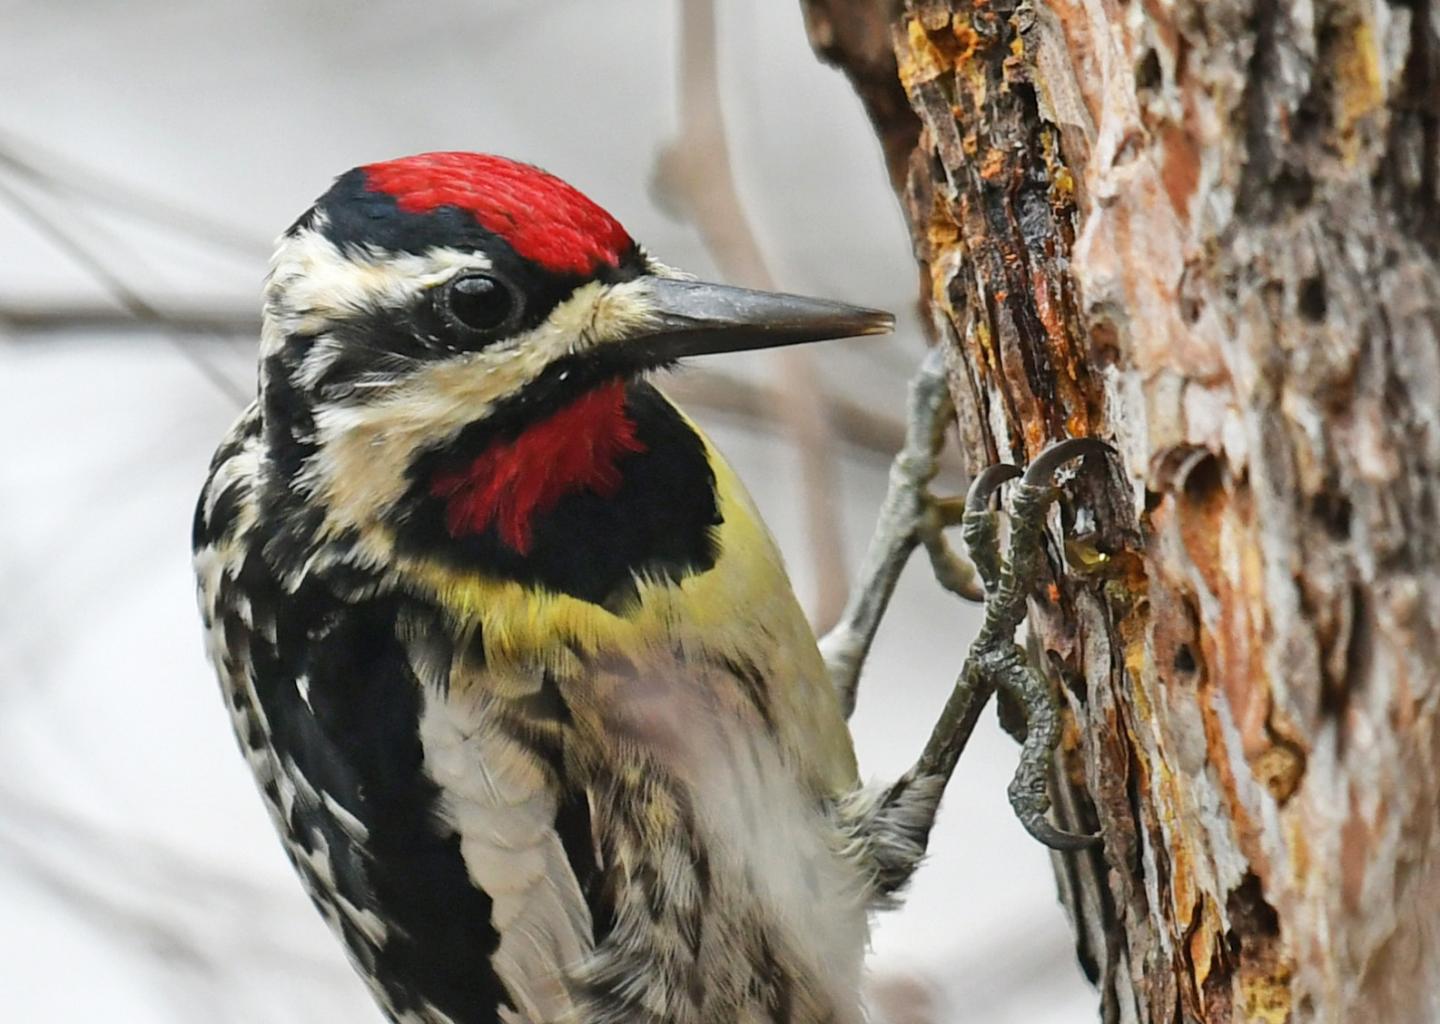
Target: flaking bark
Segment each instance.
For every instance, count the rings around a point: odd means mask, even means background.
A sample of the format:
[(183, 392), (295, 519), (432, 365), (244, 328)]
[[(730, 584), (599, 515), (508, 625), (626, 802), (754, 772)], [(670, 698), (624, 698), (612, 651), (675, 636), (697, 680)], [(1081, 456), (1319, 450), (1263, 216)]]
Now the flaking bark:
[(1055, 788), (1063, 825), (1103, 827), (1104, 852), (1056, 859), (1057, 878), (1106, 1022), (1440, 1021), (1440, 728), (1440, 2), (1161, 0), (909, 0), (802, 0), (816, 51), (848, 72), (874, 121), (913, 233), (929, 321), (948, 353), (963, 450), (973, 470), (997, 459), (1024, 462), (1054, 437), (1093, 434), (1112, 440), (1122, 455), (1109, 472), (1086, 471), (1070, 489), (1063, 522), (1070, 541), (1032, 602), (1033, 647), (1050, 667), (1072, 721)]

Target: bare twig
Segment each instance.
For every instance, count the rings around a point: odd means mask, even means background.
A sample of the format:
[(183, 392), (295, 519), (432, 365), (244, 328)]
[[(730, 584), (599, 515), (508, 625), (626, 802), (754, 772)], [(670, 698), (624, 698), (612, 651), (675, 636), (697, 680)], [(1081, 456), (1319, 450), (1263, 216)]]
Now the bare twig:
[[(774, 282), (739, 197), (730, 160), (719, 91), (714, 0), (683, 0), (681, 7), (680, 56), (680, 136), (659, 155), (655, 184), (666, 200), (694, 224), (723, 274), (751, 287), (774, 289)], [(817, 587), (813, 617), (822, 631), (838, 618), (847, 594), (847, 577), (838, 510), (838, 476), (826, 406), (813, 357), (803, 349), (787, 348), (775, 352), (785, 386), (784, 402), (778, 403), (787, 431), (799, 452), (807, 530)]]
[(216, 366), (199, 356), (192, 346), (187, 345), (181, 331), (177, 331), (166, 315), (120, 277), (79, 239), (78, 234), (67, 229), (7, 180), (0, 176), (0, 201), (4, 201), (96, 281), (134, 319), (167, 327), (166, 335), (181, 353), (213, 386), (238, 404), (243, 404), (248, 398), (242, 389)]
[(194, 340), (227, 340), (232, 337), (259, 336), (260, 318), (253, 312), (206, 304), (185, 304), (181, 301), (156, 301), (155, 305), (165, 310), (163, 320), (157, 322), (113, 305), (76, 300), (47, 303), (16, 304), (0, 302), (0, 326), (18, 334), (34, 336), (62, 333), (100, 333), (111, 335), (153, 331), (158, 326), (201, 335)]
[[(790, 396), (788, 391), (765, 384), (757, 384), (711, 368), (693, 368), (667, 382), (666, 390), (686, 405), (740, 418), (751, 426), (779, 427), (784, 425), (782, 414)], [(899, 419), (876, 412), (865, 406), (842, 398), (829, 395), (826, 399), (826, 419), (835, 439), (857, 450), (878, 465), (887, 465), (904, 442), (905, 426)], [(946, 465), (958, 475), (962, 471), (957, 459), (950, 457)]]
[[(129, 333), (152, 331), (157, 327), (190, 333), (189, 342), (211, 343), (258, 337), (261, 318), (254, 312), (221, 306), (187, 305), (169, 299), (154, 303), (166, 311), (162, 322), (138, 318), (120, 307), (76, 301), (20, 305), (0, 302), (0, 330), (9, 330), (18, 341), (63, 333), (94, 333), (111, 338)], [(711, 366), (697, 366), (667, 381), (666, 390), (685, 404), (734, 419), (750, 429), (772, 429), (782, 425), (778, 416), (790, 398), (776, 387), (749, 382)], [(879, 464), (886, 464), (904, 442), (904, 424), (898, 419), (841, 397), (831, 396), (826, 399), (827, 421), (836, 439)], [(941, 459), (959, 476), (962, 468), (949, 450)]]
[(106, 175), (75, 165), (20, 138), (7, 130), (0, 130), (0, 166), (39, 189), (51, 195), (79, 198), (136, 218), (214, 247), (227, 249), (246, 258), (265, 259), (266, 247), (262, 241), (237, 228), (211, 217), (183, 209), (171, 201), (141, 192)]

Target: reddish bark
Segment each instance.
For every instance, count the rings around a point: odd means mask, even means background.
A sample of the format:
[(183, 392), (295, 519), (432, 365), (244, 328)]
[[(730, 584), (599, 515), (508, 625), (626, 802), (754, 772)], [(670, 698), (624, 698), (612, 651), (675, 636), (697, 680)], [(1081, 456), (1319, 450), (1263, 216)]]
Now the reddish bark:
[(1057, 876), (1108, 1022), (1440, 1020), (1440, 728), (1440, 527), (1440, 5), (1433, 1), (1275, 5), (1252, 0), (1052, 0), (1044, 5), (1005, 0), (804, 0), (818, 52), (848, 71), (875, 121), (913, 230), (925, 304), (948, 351), (964, 449), (973, 469), (998, 458), (1022, 462), (1055, 437), (1095, 433), (1114, 442), (1123, 456), (1110, 475), (1088, 473), (1073, 487), (1054, 583), (1032, 602), (1035, 642), (1049, 660), (1075, 725), (1056, 788), (1065, 815), (1103, 826), (1104, 854), (1057, 860)]

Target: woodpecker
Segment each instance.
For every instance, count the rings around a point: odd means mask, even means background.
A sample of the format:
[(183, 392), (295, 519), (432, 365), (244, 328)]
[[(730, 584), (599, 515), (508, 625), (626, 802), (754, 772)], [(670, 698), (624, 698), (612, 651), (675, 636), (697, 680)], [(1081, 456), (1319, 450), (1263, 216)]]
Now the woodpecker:
[[(870, 600), (854, 604), (823, 657), (750, 496), (708, 437), (648, 379), (682, 358), (888, 331), (890, 315), (846, 304), (699, 282), (652, 259), (609, 214), (566, 183), (529, 165), (475, 153), (430, 153), (359, 167), (345, 174), (280, 238), (266, 284), (257, 396), (216, 451), (196, 512), (193, 548), (207, 642), (240, 744), (295, 870), (388, 1017), (409, 1024), (676, 1024), (857, 1022), (868, 912), (892, 901), (916, 866), (962, 739), (939, 735), (913, 771), (889, 787), (862, 787), (846, 723), (860, 666), (899, 563), (919, 543), (942, 558), (941, 529), (956, 522), (926, 491), (946, 401), (935, 364), (915, 388), (910, 452), (889, 498), (891, 528), (871, 556)], [(994, 546), (988, 498), (1005, 474), (971, 494), (966, 539)], [(985, 664), (961, 677), (970, 702), (1024, 672)], [(1044, 796), (1016, 802), (1030, 829), (1048, 841)], [(1038, 721), (1054, 699), (1016, 684)], [(1042, 765), (1055, 734), (1040, 729), (1026, 743)], [(993, 598), (998, 562), (990, 557), (984, 577)], [(1040, 506), (1054, 493), (1037, 481)]]

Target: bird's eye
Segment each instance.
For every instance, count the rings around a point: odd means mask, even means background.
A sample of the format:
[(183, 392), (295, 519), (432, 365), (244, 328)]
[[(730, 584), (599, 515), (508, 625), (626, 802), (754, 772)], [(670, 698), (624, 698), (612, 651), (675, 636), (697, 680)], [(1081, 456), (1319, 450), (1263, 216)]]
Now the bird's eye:
[(438, 303), (443, 316), (452, 328), (465, 335), (494, 337), (517, 320), (520, 310), (520, 301), (515, 291), (500, 279), (486, 274), (466, 274), (451, 281), (441, 290)]

